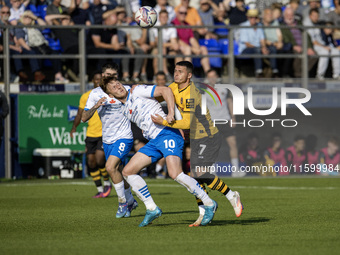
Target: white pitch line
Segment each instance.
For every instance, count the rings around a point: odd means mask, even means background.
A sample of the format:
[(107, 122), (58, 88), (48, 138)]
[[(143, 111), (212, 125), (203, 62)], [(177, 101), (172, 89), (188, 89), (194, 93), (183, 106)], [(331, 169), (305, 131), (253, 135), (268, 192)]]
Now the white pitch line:
[[(35, 182), (31, 183), (6, 183), (0, 184), (0, 187), (4, 186), (5, 187), (12, 187), (33, 186), (53, 186), (51, 185), (62, 186), (76, 185), (87, 186), (93, 186), (93, 182), (88, 182), (75, 181), (71, 182), (61, 182), (39, 183)], [(232, 186), (233, 189), (257, 189), (278, 190), (331, 190), (340, 189), (337, 187), (290, 187), (270, 186)], [(181, 186), (178, 184), (161, 184), (151, 183), (147, 185), (150, 187), (156, 187), (177, 188)]]

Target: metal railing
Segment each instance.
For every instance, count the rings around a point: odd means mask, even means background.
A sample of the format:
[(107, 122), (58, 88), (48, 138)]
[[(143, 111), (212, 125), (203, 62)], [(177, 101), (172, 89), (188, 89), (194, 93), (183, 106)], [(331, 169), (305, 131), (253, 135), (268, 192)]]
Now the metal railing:
[[(4, 74), (5, 94), (9, 102), (10, 86), (10, 59), (28, 59), (32, 58), (41, 59), (79, 59), (80, 92), (84, 94), (86, 87), (86, 59), (107, 59), (108, 55), (102, 55), (86, 54), (86, 30), (92, 29), (115, 28), (131, 29), (136, 27), (126, 26), (115, 26), (97, 25), (87, 26), (83, 25), (63, 26), (53, 26), (49, 25), (43, 26), (25, 26), (19, 25), (15, 27), (32, 27), (56, 29), (74, 29), (78, 30), (79, 40), (79, 54), (69, 54), (65, 55), (61, 54), (53, 55), (19, 55), (11, 56), (9, 46), (9, 30), (13, 29), (14, 26), (0, 25), (3, 35), (3, 55), (0, 55), (0, 59), (2, 59), (4, 68)], [(250, 28), (245, 26), (191, 26), (191, 28), (225, 28), (229, 30), (228, 37), (228, 54), (204, 55), (172, 55), (170, 56), (162, 54), (163, 43), (162, 36), (164, 27), (158, 26), (153, 28), (158, 30), (158, 55), (143, 54), (137, 55), (112, 54), (110, 58), (158, 58), (158, 66), (159, 70), (163, 70), (163, 58), (188, 57), (202, 58), (203, 57), (219, 57), (228, 60), (228, 81), (231, 85), (235, 83), (235, 75), (234, 77), (235, 67), (234, 40), (234, 30), (242, 28)], [(308, 88), (308, 58), (314, 56), (307, 56), (307, 50), (308, 46), (307, 41), (307, 33), (308, 29), (322, 28), (326, 26), (295, 26), (302, 30), (302, 54), (287, 54), (263, 55), (259, 54), (237, 55), (236, 58), (298, 58), (302, 59), (301, 64), (302, 72), (301, 83), (303, 88)], [(10, 127), (11, 112), (5, 120), (5, 177), (10, 179), (12, 174), (11, 167), (11, 158), (10, 137), (11, 125)], [(272, 26), (269, 28), (289, 28), (286, 26)], [(329, 57), (340, 57), (340, 56), (319, 55), (314, 57), (326, 56)], [(176, 26), (179, 28), (187, 28), (190, 26)]]

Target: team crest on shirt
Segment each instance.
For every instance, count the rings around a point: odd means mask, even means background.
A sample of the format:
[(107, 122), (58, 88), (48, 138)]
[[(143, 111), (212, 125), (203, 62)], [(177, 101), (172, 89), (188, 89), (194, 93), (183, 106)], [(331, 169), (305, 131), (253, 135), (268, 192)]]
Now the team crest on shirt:
[(188, 108), (194, 108), (194, 99), (186, 99), (186, 108), (190, 109)]
[(111, 99), (110, 102), (112, 104), (116, 102), (114, 99)]

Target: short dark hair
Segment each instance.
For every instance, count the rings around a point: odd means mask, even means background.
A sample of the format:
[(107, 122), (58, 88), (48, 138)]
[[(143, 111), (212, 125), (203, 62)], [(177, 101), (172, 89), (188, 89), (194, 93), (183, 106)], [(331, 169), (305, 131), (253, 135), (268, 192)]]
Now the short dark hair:
[[(327, 22), (320, 22), (320, 24), (328, 26), (334, 26), (335, 25), (334, 22), (330, 21), (325, 21)], [(333, 27), (332, 29), (334, 29)]]
[(316, 147), (317, 143), (317, 136), (313, 134), (309, 134), (306, 138), (306, 150), (309, 151), (314, 151)]
[(210, 69), (206, 72), (206, 75), (210, 73), (211, 72), (216, 72), (214, 73), (218, 74), (216, 70), (212, 68)]
[(256, 134), (258, 133), (252, 132), (248, 134), (247, 138), (248, 140), (256, 138), (257, 139), (259, 139), (259, 136)]
[(107, 63), (103, 65), (102, 68), (102, 73), (103, 73), (108, 69), (112, 69), (117, 71), (118, 73), (119, 68), (117, 64), (115, 63)]
[(333, 136), (329, 138), (328, 142), (330, 142), (338, 146), (339, 146), (340, 142), (338, 137), (334, 136)]
[(305, 142), (305, 137), (304, 136), (299, 134), (300, 135), (296, 135), (294, 139), (295, 143), (296, 142), (300, 140), (304, 140)]
[(273, 133), (272, 133), (271, 137), (272, 139), (276, 137), (279, 137), (281, 140), (282, 136), (279, 132), (275, 132)]
[(181, 62), (177, 62), (176, 65), (177, 66), (182, 66), (186, 67), (188, 72), (191, 73), (193, 73), (193, 70), (194, 68), (192, 63), (188, 61), (179, 61)]
[(96, 71), (92, 73), (91, 78), (91, 80), (93, 80), (95, 75), (100, 74), (98, 75), (102, 75), (102, 72), (100, 70), (96, 70)]
[(157, 76), (161, 75), (165, 76), (167, 75), (163, 72), (165, 71), (159, 71), (154, 75)]
[(113, 81), (117, 80), (117, 77), (115, 76), (105, 76), (107, 77), (102, 77), (102, 79), (100, 85), (100, 86), (105, 93), (107, 93), (107, 84), (112, 81), (115, 80)]
[(163, 13), (166, 13), (168, 16), (169, 14), (167, 10), (161, 10), (159, 13), (159, 15)]
[(310, 15), (314, 12), (315, 12), (319, 14), (319, 12), (318, 8), (313, 8), (309, 10), (309, 15)]

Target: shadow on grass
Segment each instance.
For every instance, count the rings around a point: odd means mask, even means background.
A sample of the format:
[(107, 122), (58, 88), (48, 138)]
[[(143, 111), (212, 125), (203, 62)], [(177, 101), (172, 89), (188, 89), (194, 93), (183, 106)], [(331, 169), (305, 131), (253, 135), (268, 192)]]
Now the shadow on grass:
[[(242, 220), (214, 220), (207, 226), (215, 226), (232, 225), (230, 224), (239, 225), (251, 225), (263, 223), (270, 221), (270, 219), (269, 218), (257, 217), (253, 217), (255, 218), (251, 218)], [(172, 226), (179, 225), (177, 226), (184, 225), (188, 225), (194, 222), (192, 221), (194, 220), (185, 220), (183, 223), (183, 221), (175, 223), (174, 222), (168, 223), (158, 223), (158, 221), (152, 226), (156, 227)], [(188, 211), (186, 212), (190, 212), (192, 211)]]
[[(172, 212), (163, 212), (162, 215), (167, 215), (178, 214), (191, 213), (195, 213), (198, 211), (194, 211), (192, 210), (190, 211), (180, 211), (176, 212), (178, 211)], [(131, 213), (134, 214), (130, 216), (130, 218), (137, 217), (145, 216), (145, 212), (143, 213), (135, 214)], [(182, 222), (181, 224), (183, 224)]]
[[(209, 225), (213, 226), (214, 225), (218, 226), (223, 225), (251, 225), (268, 222), (271, 220), (269, 218), (259, 217), (254, 217), (253, 218), (234, 220), (213, 220)], [(192, 221), (188, 221), (186, 222), (190, 222)]]
[(187, 210), (189, 211), (177, 211), (167, 212), (163, 212), (162, 215), (168, 215), (169, 213), (169, 215), (173, 214), (177, 214), (190, 213), (197, 213), (197, 210), (189, 210), (191, 211)]

